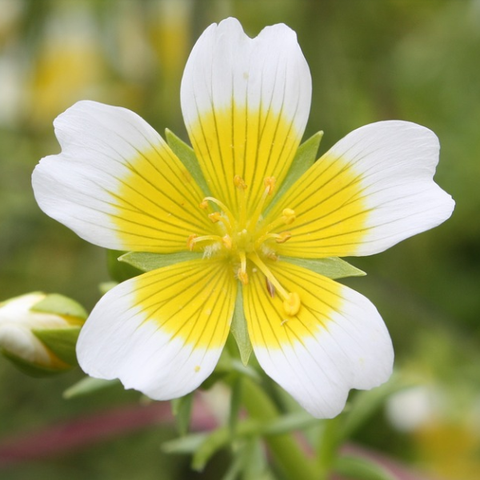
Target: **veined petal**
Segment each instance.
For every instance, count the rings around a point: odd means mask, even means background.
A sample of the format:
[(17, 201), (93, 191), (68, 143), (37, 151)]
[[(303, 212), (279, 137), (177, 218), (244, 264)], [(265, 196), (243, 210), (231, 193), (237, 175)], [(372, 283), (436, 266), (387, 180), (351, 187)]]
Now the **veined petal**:
[(190, 234), (205, 234), (211, 231), (211, 222), (200, 211), (198, 206), (204, 196), (180, 161), (157, 132), (138, 116), (129, 110), (88, 101), (83, 101), (76, 104), (57, 118), (54, 123), (57, 137), (62, 148), (62, 153), (42, 159), (33, 174), (33, 186), (37, 201), (44, 212), (73, 230), (80, 236), (90, 242), (111, 249), (122, 250), (167, 253), (186, 249), (186, 241)]
[(285, 207), (295, 210), (296, 219), (288, 228), (292, 235), (289, 241), (279, 247), (278, 252), (285, 255), (313, 258), (336, 256), (358, 256), (378, 253), (411, 236), (437, 226), (451, 216), (454, 206), (453, 199), (432, 180), (438, 162), (439, 146), (437, 137), (429, 129), (412, 123), (400, 121), (386, 121), (368, 125), (354, 131), (341, 140), (324, 155), (299, 179), (271, 211), (266, 221), (279, 216)]
[(296, 34), (286, 26), (281, 24), (265, 28), (254, 40), (247, 37), (238, 21), (230, 18), (207, 28), (195, 45), (186, 65), (181, 87), (182, 111), (191, 141), (213, 196), (219, 198), (231, 209), (238, 208), (240, 194), (232, 182), (236, 174), (240, 176), (248, 185), (247, 208), (251, 213), (265, 188), (264, 178), (274, 176), (278, 184), (282, 182), (289, 168), (304, 131), (310, 107), (311, 95), (311, 79), (308, 66), (297, 42)]
[(265, 285), (265, 279), (261, 273), (252, 274), (250, 283), (244, 287), (245, 297), (245, 312), (250, 336), (256, 357), (266, 373), (283, 387), (311, 414), (320, 418), (331, 418), (342, 411), (350, 388), (368, 389), (385, 382), (391, 374), (393, 361), (393, 351), (390, 337), (380, 316), (373, 304), (360, 294), (332, 280), (298, 266), (279, 261), (269, 265), (271, 271), (286, 290), (297, 293), (302, 301), (300, 309), (296, 316), (285, 316), (282, 301), (277, 294), (272, 298)]
[(192, 260), (152, 271), (118, 285), (104, 296), (95, 307), (81, 332), (77, 346), (77, 356), (82, 369), (92, 377), (108, 379), (119, 378), (126, 388), (134, 388), (157, 400), (166, 400), (184, 395), (198, 387), (213, 371), (226, 341), (233, 312), (236, 295), (236, 282), (225, 262), (210, 260)]

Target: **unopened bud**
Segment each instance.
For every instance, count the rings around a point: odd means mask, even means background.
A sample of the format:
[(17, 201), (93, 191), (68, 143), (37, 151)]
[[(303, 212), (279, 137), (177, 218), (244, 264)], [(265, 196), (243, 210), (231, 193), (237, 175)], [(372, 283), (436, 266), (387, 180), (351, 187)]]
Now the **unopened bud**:
[(10, 299), (0, 304), (0, 352), (24, 372), (36, 376), (46, 375), (66, 371), (77, 365), (75, 350), (76, 342), (81, 328), (87, 316), (86, 312), (77, 302), (58, 294), (48, 294), (37, 292)]

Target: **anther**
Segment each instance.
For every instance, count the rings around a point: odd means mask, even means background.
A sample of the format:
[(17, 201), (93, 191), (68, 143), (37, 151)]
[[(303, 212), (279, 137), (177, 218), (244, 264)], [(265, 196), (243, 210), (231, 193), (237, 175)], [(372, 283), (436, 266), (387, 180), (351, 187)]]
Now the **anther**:
[(295, 292), (288, 294), (283, 303), (284, 310), (287, 315), (292, 316), (296, 315), (300, 309), (301, 305), (301, 301), (299, 295)]
[(237, 274), (238, 278), (242, 283), (243, 285), (247, 285), (248, 283), (248, 275), (246, 271), (242, 270), (242, 268), (239, 268)]
[(275, 181), (276, 183), (275, 177), (266, 177), (264, 180), (264, 184), (266, 188), (267, 186), (267, 192), (270, 196), (272, 194), (275, 186)]
[(240, 189), (243, 190), (247, 189), (247, 186), (243, 178), (238, 175), (235, 175), (233, 181), (235, 186)]
[(291, 238), (292, 234), (289, 232), (283, 232), (279, 234), (278, 234), (275, 239), (276, 243), (284, 243)]
[(222, 236), (222, 241), (225, 247), (230, 250), (232, 247), (232, 240), (231, 238), (228, 234), (223, 237)]
[(292, 223), (296, 218), (296, 216), (295, 211), (289, 208), (287, 208), (282, 211), (282, 217), (281, 217), (285, 224), (288, 225)]
[(191, 252), (193, 249), (195, 245), (196, 241), (196, 238), (198, 238), (198, 235), (194, 234), (193, 234), (189, 236), (187, 240), (187, 246)]
[(222, 217), (220, 213), (218, 212), (214, 212), (208, 215), (208, 216), (210, 220), (214, 223), (216, 223), (222, 219)]
[(199, 208), (203, 210), (207, 209), (208, 207), (208, 201), (205, 199), (199, 204)]

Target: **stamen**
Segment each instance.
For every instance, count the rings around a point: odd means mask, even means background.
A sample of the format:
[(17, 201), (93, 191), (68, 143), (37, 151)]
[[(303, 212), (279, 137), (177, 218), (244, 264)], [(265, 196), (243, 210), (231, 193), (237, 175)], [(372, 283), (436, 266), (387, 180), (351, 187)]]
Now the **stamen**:
[(245, 252), (241, 251), (239, 254), (241, 264), (239, 269), (238, 270), (237, 275), (239, 279), (244, 285), (248, 285), (248, 275), (246, 271), (246, 256)]
[(227, 207), (222, 202), (217, 199), (213, 197), (205, 197), (200, 205), (201, 205), (205, 202), (209, 201), (217, 205), (223, 212), (226, 215), (227, 219), (222, 218), (222, 220), (229, 233), (233, 233), (233, 227), (235, 224), (235, 218)]
[(271, 195), (273, 192), (275, 185), (276, 181), (275, 177), (266, 177), (264, 181), (264, 185), (267, 187), (268, 191), (268, 195)]
[(300, 309), (301, 305), (301, 301), (299, 296), (297, 292), (293, 292), (288, 294), (288, 298), (284, 300), (283, 305), (286, 314), (292, 316), (296, 315)]
[(242, 190), (243, 190), (247, 189), (247, 186), (243, 178), (238, 175), (235, 175), (234, 178), (234, 185), (238, 188)]
[(292, 316), (296, 315), (300, 309), (301, 303), (300, 296), (295, 292), (287, 292), (265, 264), (256, 253), (253, 253), (248, 256), (252, 261), (262, 272), (270, 283), (275, 288), (279, 295), (283, 300), (283, 306), (284, 310), (287, 315)]
[(220, 236), (216, 235), (212, 235), (198, 236), (197, 234), (193, 234), (188, 237), (187, 242), (187, 246), (191, 252), (197, 243), (207, 241), (218, 242), (222, 242), (222, 238)]
[(278, 234), (274, 233), (268, 233), (263, 235), (256, 240), (255, 244), (255, 248), (256, 248), (260, 247), (262, 243), (269, 239), (273, 239), (278, 243), (284, 243), (289, 240), (292, 236), (291, 232), (282, 232)]
[(196, 242), (195, 242), (199, 235), (193, 234), (189, 236), (187, 240), (187, 246), (190, 251), (193, 251), (193, 249), (195, 245)]
[(288, 225), (292, 223), (296, 218), (295, 211), (291, 209), (287, 208), (282, 211), (282, 217), (281, 217), (285, 224)]
[(275, 184), (275, 177), (266, 177), (264, 181), (265, 187), (266, 187), (257, 205), (253, 214), (252, 215), (247, 228), (253, 227), (257, 224), (261, 214), (264, 208), (267, 196), (272, 194)]
[(208, 216), (213, 223), (216, 223), (222, 219), (222, 215), (218, 212), (214, 212), (208, 215)]
[(275, 241), (278, 243), (284, 243), (291, 238), (292, 235), (291, 232), (282, 232), (276, 236)]
[(199, 205), (199, 209), (200, 207), (203, 211), (204, 210), (208, 208), (208, 203), (206, 199), (204, 199)]
[(223, 237), (222, 236), (222, 241), (224, 245), (227, 249), (231, 250), (232, 246), (232, 241), (231, 237), (228, 234)]

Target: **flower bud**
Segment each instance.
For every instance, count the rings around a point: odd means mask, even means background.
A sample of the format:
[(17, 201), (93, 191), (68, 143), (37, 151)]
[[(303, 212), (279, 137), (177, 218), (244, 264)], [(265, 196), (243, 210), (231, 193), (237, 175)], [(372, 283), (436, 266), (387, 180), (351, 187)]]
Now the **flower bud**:
[(75, 347), (79, 332), (87, 316), (86, 311), (77, 302), (58, 294), (48, 294), (36, 292), (20, 296), (0, 303), (0, 352), (25, 373), (35, 376), (47, 375), (68, 370), (77, 365)]

